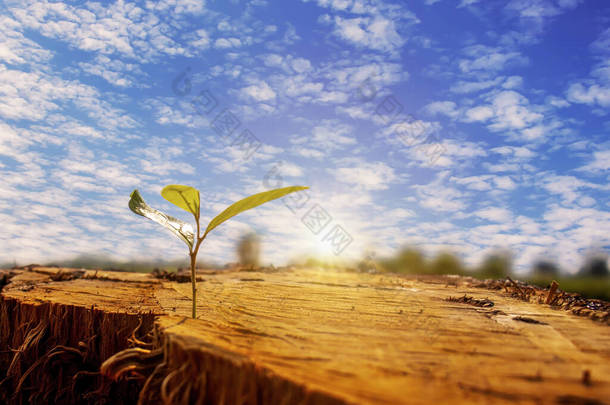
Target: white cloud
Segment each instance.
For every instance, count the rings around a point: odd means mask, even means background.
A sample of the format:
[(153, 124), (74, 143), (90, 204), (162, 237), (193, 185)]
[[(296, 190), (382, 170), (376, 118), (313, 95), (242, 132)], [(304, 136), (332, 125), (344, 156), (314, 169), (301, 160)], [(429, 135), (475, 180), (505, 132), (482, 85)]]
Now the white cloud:
[[(472, 162), (478, 158), (487, 155), (486, 151), (478, 143), (467, 141), (458, 141), (450, 139), (441, 139), (438, 141), (442, 148), (436, 152), (439, 154), (438, 159), (433, 163), (434, 165), (447, 167), (459, 164), (463, 166)], [(435, 156), (431, 154), (431, 151), (436, 149), (428, 149), (426, 156), (430, 158)], [(434, 143), (434, 140), (429, 143)]]
[(520, 132), (521, 138), (525, 141), (535, 141), (539, 140), (544, 139), (545, 135), (551, 131), (561, 126), (561, 123), (558, 121), (553, 121), (547, 125), (539, 124), (525, 129)]
[[(529, 105), (528, 99), (516, 92), (511, 90), (507, 90), (494, 94), (491, 98), (491, 105), (479, 106), (472, 108), (466, 112), (465, 121), (486, 121), (492, 119), (489, 128), (494, 131), (511, 130), (524, 130), (543, 119), (543, 115), (537, 111), (539, 107)], [(545, 131), (537, 132), (533, 130), (524, 133), (525, 137), (531, 139), (537, 138), (544, 135)]]
[(590, 45), (591, 51), (602, 54), (610, 54), (610, 28), (606, 28), (594, 42)]
[(298, 73), (308, 72), (311, 68), (311, 64), (308, 59), (302, 58), (296, 58), (291, 61), (292, 68)]
[(336, 109), (337, 112), (348, 115), (351, 119), (360, 119), (371, 120), (373, 119), (373, 115), (371, 111), (361, 106), (353, 106), (347, 107), (341, 106), (337, 106)]
[(0, 65), (0, 115), (6, 119), (22, 119), (39, 120), (44, 118), (48, 112), (59, 108), (51, 91), (57, 88), (59, 94), (69, 89), (75, 94), (75, 92), (70, 84), (62, 81), (56, 80), (52, 82), (46, 79), (40, 74), (7, 69), (4, 65)]
[(583, 166), (576, 170), (597, 173), (602, 173), (610, 171), (610, 148), (605, 150), (595, 151), (592, 154), (592, 158), (590, 162)]
[(326, 153), (318, 149), (309, 148), (300, 146), (299, 147), (295, 147), (293, 153), (300, 156), (307, 158), (320, 159), (324, 158), (326, 155)]
[(467, 122), (486, 121), (490, 119), (490, 118), (494, 116), (494, 111), (490, 107), (484, 106), (478, 106), (469, 109), (466, 111), (464, 120)]
[(479, 0), (462, 0), (458, 7), (466, 7), (479, 2)]
[[(250, 152), (239, 145), (229, 146), (218, 141), (218, 138), (212, 137), (208, 140), (212, 141), (213, 146), (205, 149), (202, 154), (206, 161), (211, 163), (214, 171), (222, 173), (245, 173), (252, 170), (253, 166), (267, 163), (273, 159), (277, 159), (276, 156), (284, 150), (270, 145), (263, 144), (253, 153), (246, 159), (245, 153)], [(297, 169), (293, 168), (288, 171), (294, 174)], [(261, 183), (259, 179), (257, 186)]]
[(433, 182), (427, 185), (415, 187), (418, 195), (417, 202), (422, 207), (433, 211), (450, 212), (457, 214), (467, 206), (464, 200), (465, 195), (460, 190), (444, 185), (442, 185), (437, 182)]
[(338, 181), (359, 187), (365, 190), (383, 190), (388, 188), (390, 183), (392, 183), (397, 177), (393, 169), (382, 162), (359, 162), (356, 164), (345, 167), (341, 167), (331, 170)]
[(322, 125), (314, 127), (312, 132), (313, 136), (312, 140), (313, 144), (323, 149), (330, 150), (342, 147), (348, 145), (352, 145), (356, 144), (356, 139), (350, 135), (351, 127), (337, 122), (327, 121)]
[(104, 55), (97, 55), (91, 63), (81, 62), (78, 65), (84, 72), (101, 77), (109, 83), (119, 87), (146, 87), (145, 80), (145, 75), (141, 70), (138, 65), (125, 63), (117, 59), (113, 60)]
[(482, 45), (473, 45), (466, 48), (464, 52), (469, 58), (460, 60), (459, 65), (462, 72), (469, 73), (475, 71), (496, 71), (504, 69), (507, 66), (520, 66), (528, 63), (528, 59), (516, 51), (504, 52), (497, 48), (493, 48)]
[(147, 107), (153, 111), (153, 116), (156, 122), (162, 125), (174, 124), (178, 125), (182, 125), (186, 127), (193, 127), (200, 126), (197, 124), (203, 124), (204, 120), (198, 120), (199, 115), (192, 112), (192, 106), (185, 104), (175, 103), (175, 100), (167, 99), (148, 99), (146, 105)]
[(162, 11), (167, 13), (199, 15), (203, 14), (205, 11), (206, 0), (160, 0), (146, 3), (146, 8), (158, 11)]
[(452, 118), (455, 118), (459, 113), (457, 110), (457, 106), (455, 102), (449, 101), (439, 101), (428, 104), (424, 109), (424, 110), (431, 115), (442, 114)]
[(24, 37), (21, 26), (18, 22), (6, 16), (0, 17), (0, 61), (9, 64), (41, 63), (49, 61), (53, 54), (50, 50), (44, 49), (37, 43), (29, 39)]
[(356, 140), (351, 134), (354, 130), (351, 126), (344, 124), (337, 120), (324, 120), (318, 125), (314, 126), (311, 130), (311, 135), (305, 136), (295, 136), (291, 137), (290, 141), (294, 146), (293, 151), (297, 154), (306, 157), (319, 158), (330, 155), (334, 151), (358, 144)]
[(419, 144), (423, 142), (432, 135), (440, 131), (441, 127), (438, 122), (431, 122), (414, 119), (406, 119), (388, 126), (382, 130), (382, 135), (390, 144), (394, 145), (411, 147), (411, 146)]
[(185, 162), (180, 158), (187, 153), (184, 148), (174, 143), (171, 143), (166, 139), (158, 137), (151, 137), (142, 148), (135, 149), (134, 152), (138, 159), (133, 159), (139, 161), (141, 169), (147, 173), (151, 173), (158, 176), (166, 176), (172, 173), (178, 173), (190, 175), (195, 174), (195, 168), (190, 164)]
[[(544, 189), (553, 194), (561, 196), (563, 203), (570, 204), (583, 197), (583, 192), (580, 190), (587, 189), (593, 190), (603, 188), (595, 183), (591, 183), (572, 176), (558, 175), (545, 175), (541, 182)], [(610, 187), (606, 186), (605, 189), (609, 191)]]
[(296, 30), (293, 25), (289, 22), (285, 24), (287, 28), (286, 28), (282, 41), (285, 45), (291, 45), (299, 41), (301, 38), (296, 32)]
[(335, 34), (341, 38), (356, 45), (369, 48), (380, 51), (396, 51), (403, 45), (405, 41), (397, 31), (394, 21), (379, 15), (372, 17), (343, 18), (339, 16), (334, 16)]
[(582, 0), (559, 0), (555, 2), (544, 0), (511, 0), (504, 8), (510, 13), (516, 13), (527, 27), (534, 32), (540, 32), (549, 20), (567, 11), (576, 7)]
[(242, 89), (242, 93), (243, 93), (257, 101), (267, 101), (276, 99), (276, 94), (272, 88), (265, 82), (261, 80), (261, 82), (248, 86)]
[(343, 63), (326, 66), (324, 77), (330, 81), (337, 89), (346, 90), (360, 90), (367, 93), (371, 92), (376, 94), (380, 89), (407, 80), (408, 74), (399, 63), (384, 62), (366, 63), (357, 64), (352, 62), (351, 66), (347, 66)]
[(287, 77), (279, 83), (282, 89), (281, 93), (290, 97), (296, 97), (301, 96), (307, 94), (311, 94), (312, 96), (316, 96), (321, 93), (324, 87), (323, 83), (310, 81), (308, 78), (302, 75), (293, 75)]
[(502, 85), (503, 88), (508, 89), (518, 88), (522, 86), (523, 82), (523, 78), (520, 76), (511, 76), (506, 79)]
[(537, 156), (537, 154), (528, 148), (523, 146), (510, 146), (504, 145), (506, 146), (496, 147), (491, 149), (491, 151), (500, 154), (504, 156), (510, 156), (521, 160), (525, 160), (533, 158)]
[(319, 95), (314, 100), (321, 103), (330, 103), (341, 104), (346, 102), (349, 96), (345, 93), (340, 91), (323, 91), (317, 94)]
[(524, 168), (520, 165), (515, 163), (507, 163), (491, 164), (486, 162), (482, 165), (487, 168), (488, 171), (493, 173), (506, 172), (515, 172), (523, 169)]
[(598, 104), (603, 107), (610, 107), (610, 87), (606, 87), (595, 84), (587, 86), (580, 83), (574, 83), (567, 89), (566, 96), (569, 102), (591, 105)]
[(238, 38), (232, 37), (228, 37), (230, 38), (219, 38), (215, 40), (214, 45), (215, 48), (220, 49), (236, 48), (241, 46), (242, 44), (241, 40)]
[(284, 59), (281, 55), (277, 54), (268, 54), (263, 57), (264, 62), (266, 66), (275, 67), (279, 67), (283, 66)]
[(26, 150), (28, 146), (32, 143), (32, 140), (19, 133), (19, 131), (5, 123), (0, 122), (0, 154), (9, 157), (17, 157)]
[(210, 43), (210, 39), (208, 34), (206, 30), (202, 29), (199, 29), (194, 32), (194, 35), (189, 44), (192, 48), (201, 49), (205, 49), (209, 47)]
[(547, 103), (552, 106), (558, 108), (562, 108), (567, 107), (571, 104), (562, 98), (553, 96), (551, 96), (547, 98)]
[(591, 207), (595, 205), (596, 204), (596, 200), (589, 196), (583, 196), (578, 199), (578, 204), (584, 207)]
[(470, 82), (464, 81), (459, 81), (454, 85), (451, 86), (450, 91), (460, 94), (477, 92), (493, 87), (498, 86), (502, 81), (504, 77), (497, 77), (492, 80), (486, 80)]
[[(600, 35), (590, 46), (591, 51), (599, 62), (592, 66), (589, 79), (577, 81), (571, 84), (565, 92), (567, 100), (573, 103), (590, 105), (594, 106), (598, 105), (605, 109), (610, 106), (610, 29), (606, 29)], [(603, 110), (599, 113), (604, 114)]]
[(504, 208), (494, 207), (490, 207), (488, 208), (481, 209), (473, 213), (478, 217), (492, 222), (505, 223), (509, 222), (512, 218), (512, 212)]
[(507, 176), (487, 175), (480, 175), (476, 176), (470, 176), (461, 178), (459, 177), (451, 177), (450, 180), (458, 184), (463, 185), (470, 190), (485, 191), (493, 191), (495, 192), (499, 190), (509, 191), (514, 189), (518, 186), (514, 182), (511, 177)]
[(512, 190), (516, 188), (517, 186), (511, 178), (512, 177), (506, 176), (496, 176), (492, 178), (495, 184), (495, 185), (498, 189), (507, 190)]
[[(605, 85), (610, 85), (610, 58), (608, 58), (603, 60), (594, 67), (591, 73), (591, 77), (592, 76), (601, 83)], [(610, 51), (607, 53), (610, 54)]]
[(101, 131), (72, 118), (61, 115), (53, 115), (45, 125), (39, 125), (31, 126), (30, 128), (40, 134), (54, 134), (59, 139), (64, 140), (70, 138), (68, 135), (72, 135), (77, 138), (84, 138), (90, 140), (104, 139), (107, 141), (112, 139), (114, 135), (108, 131)]
[(203, 2), (190, 1), (178, 3), (174, 1), (148, 2), (144, 9), (127, 2), (117, 2), (103, 6), (98, 3), (86, 3), (82, 8), (62, 3), (49, 3), (42, 1), (32, 1), (26, 6), (9, 8), (13, 15), (24, 27), (36, 30), (46, 37), (62, 40), (79, 49), (104, 54), (118, 54), (141, 60), (148, 60), (163, 55), (193, 55), (192, 51), (183, 46), (165, 33), (171, 32), (170, 25), (155, 15), (155, 11), (178, 18), (182, 14), (191, 13), (200, 14), (203, 10)]
[(16, 70), (10, 70), (0, 63), (0, 115), (6, 119), (22, 119), (40, 121), (44, 119), (52, 112), (75, 106), (90, 117), (98, 121), (99, 125), (106, 128), (129, 127), (134, 127), (138, 124), (123, 111), (114, 107), (105, 101), (95, 88), (75, 81), (68, 81), (40, 72), (27, 72)]
[(289, 162), (282, 162), (282, 164), (279, 170), (279, 172), (282, 176), (287, 177), (298, 177), (303, 176), (304, 172), (302, 168), (299, 166), (293, 163)]
[(493, 176), (485, 175), (477, 175), (479, 176), (457, 177), (451, 177), (450, 180), (460, 185), (462, 185), (471, 190), (481, 191), (485, 191), (493, 189), (489, 183), (489, 179)]
[(382, 131), (381, 135), (385, 142), (408, 156), (410, 164), (415, 164), (430, 167), (449, 167), (458, 164), (462, 165), (471, 163), (477, 157), (486, 155), (485, 150), (477, 143), (466, 141), (458, 141), (446, 138), (438, 122), (427, 122), (419, 120), (400, 122), (389, 126)]
[[(578, 245), (582, 246), (586, 246), (597, 240), (602, 241), (606, 240), (610, 234), (610, 213), (590, 208), (567, 208), (554, 204), (547, 210), (543, 216), (548, 226), (554, 230), (563, 230), (575, 227), (585, 228), (582, 230), (590, 232), (589, 236), (582, 240), (578, 241)], [(602, 237), (598, 239), (595, 236), (601, 234)]]

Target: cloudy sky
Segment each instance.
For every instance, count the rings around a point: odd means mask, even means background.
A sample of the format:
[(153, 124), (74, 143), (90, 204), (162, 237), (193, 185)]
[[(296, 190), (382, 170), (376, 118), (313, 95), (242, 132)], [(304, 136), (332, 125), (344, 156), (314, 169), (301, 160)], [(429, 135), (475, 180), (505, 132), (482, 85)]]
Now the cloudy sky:
[(151, 206), (189, 221), (188, 214), (159, 197), (165, 184), (189, 184), (201, 190), (202, 216), (209, 220), (231, 202), (255, 192), (290, 185), (309, 185), (309, 192), (255, 209), (216, 229), (202, 247), (201, 259), (234, 261), (233, 245), (239, 236), (252, 230), (262, 235), (264, 261), (280, 264), (300, 254), (323, 254), (350, 259), (370, 250), (383, 256), (406, 244), (419, 246), (430, 255), (442, 249), (457, 252), (471, 265), (496, 248), (510, 248), (521, 271), (541, 256), (557, 260), (566, 271), (576, 271), (587, 251), (610, 248), (610, 115), (610, 4), (592, 0), (413, 0), (222, 1), (182, 0), (105, 2), (6, 0), (0, 4), (0, 262), (31, 263), (97, 252), (121, 258), (173, 258), (185, 256), (186, 245), (155, 224), (131, 213), (127, 207), (130, 192), (136, 187)]

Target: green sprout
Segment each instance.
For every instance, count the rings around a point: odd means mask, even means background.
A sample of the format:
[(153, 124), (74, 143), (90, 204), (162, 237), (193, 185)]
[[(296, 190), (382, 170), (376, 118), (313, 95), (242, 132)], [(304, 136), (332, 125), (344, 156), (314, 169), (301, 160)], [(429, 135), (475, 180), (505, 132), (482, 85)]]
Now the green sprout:
[(192, 187), (184, 185), (168, 185), (161, 190), (161, 195), (168, 201), (193, 214), (196, 224), (196, 234), (191, 225), (178, 219), (152, 208), (145, 203), (137, 189), (132, 192), (130, 196), (129, 207), (133, 212), (156, 222), (168, 229), (188, 245), (190, 258), (192, 291), (192, 317), (196, 319), (196, 278), (195, 271), (197, 254), (202, 243), (210, 231), (229, 219), (245, 211), (297, 191), (309, 188), (302, 186), (296, 186), (281, 188), (255, 194), (234, 203), (210, 221), (202, 235), (200, 224), (200, 194), (198, 190)]

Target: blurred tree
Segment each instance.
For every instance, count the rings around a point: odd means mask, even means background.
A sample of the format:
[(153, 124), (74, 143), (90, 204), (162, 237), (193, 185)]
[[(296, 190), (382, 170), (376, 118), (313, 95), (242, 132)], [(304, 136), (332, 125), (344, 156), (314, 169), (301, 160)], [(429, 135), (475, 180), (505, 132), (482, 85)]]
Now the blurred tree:
[(549, 260), (538, 260), (534, 265), (532, 271), (533, 276), (537, 277), (546, 278), (553, 278), (559, 276), (559, 268), (557, 264)]
[(16, 261), (12, 261), (14, 262), (10, 262), (0, 263), (0, 269), (9, 269), (13, 268), (17, 266)]
[(487, 256), (483, 261), (481, 265), (478, 270), (479, 275), (486, 278), (503, 278), (511, 274), (511, 258), (509, 252), (496, 252)]
[(580, 274), (588, 276), (599, 277), (609, 277), (608, 263), (608, 259), (606, 255), (598, 254), (587, 257), (585, 263), (580, 270)]
[(440, 252), (433, 260), (430, 265), (430, 271), (435, 274), (463, 274), (463, 267), (459, 258), (453, 254), (448, 252)]
[(409, 247), (405, 247), (399, 251), (396, 257), (393, 262), (394, 271), (418, 274), (425, 273), (426, 271), (426, 266), (423, 254), (419, 250), (415, 248)]
[(373, 251), (367, 250), (364, 255), (362, 259), (358, 262), (356, 267), (359, 271), (364, 272), (374, 273), (380, 271), (376, 259), (376, 253)]
[(239, 262), (241, 266), (255, 267), (259, 266), (260, 246), (260, 239), (257, 234), (252, 233), (248, 233), (241, 238), (238, 243), (237, 248), (237, 253), (239, 258)]

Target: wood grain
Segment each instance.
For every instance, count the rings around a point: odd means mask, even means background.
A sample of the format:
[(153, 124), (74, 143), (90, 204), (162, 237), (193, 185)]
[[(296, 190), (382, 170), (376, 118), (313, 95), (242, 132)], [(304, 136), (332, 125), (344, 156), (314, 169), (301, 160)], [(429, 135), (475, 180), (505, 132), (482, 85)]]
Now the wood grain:
[[(32, 271), (20, 271), (2, 291), (2, 299), (19, 299), (25, 303), (52, 302), (120, 313), (151, 313), (155, 314), (156, 348), (165, 352), (165, 361), (146, 395), (150, 398), (168, 398), (167, 385), (179, 384), (175, 378), (165, 384), (167, 392), (161, 392), (161, 383), (172, 371), (198, 377), (173, 394), (194, 402), (237, 404), (246, 403), (410, 404), (437, 403), (605, 403), (610, 397), (610, 330), (608, 325), (540, 304), (521, 301), (503, 292), (476, 288), (464, 279), (457, 277), (435, 277), (426, 279), (315, 269), (286, 269), (266, 271), (199, 272), (197, 320), (190, 319), (190, 284), (155, 279), (149, 275), (107, 272), (88, 272), (73, 280), (49, 281), (48, 275), (58, 273), (59, 269), (39, 268)], [(448, 299), (463, 297), (492, 300), (493, 306), (480, 306)]]

